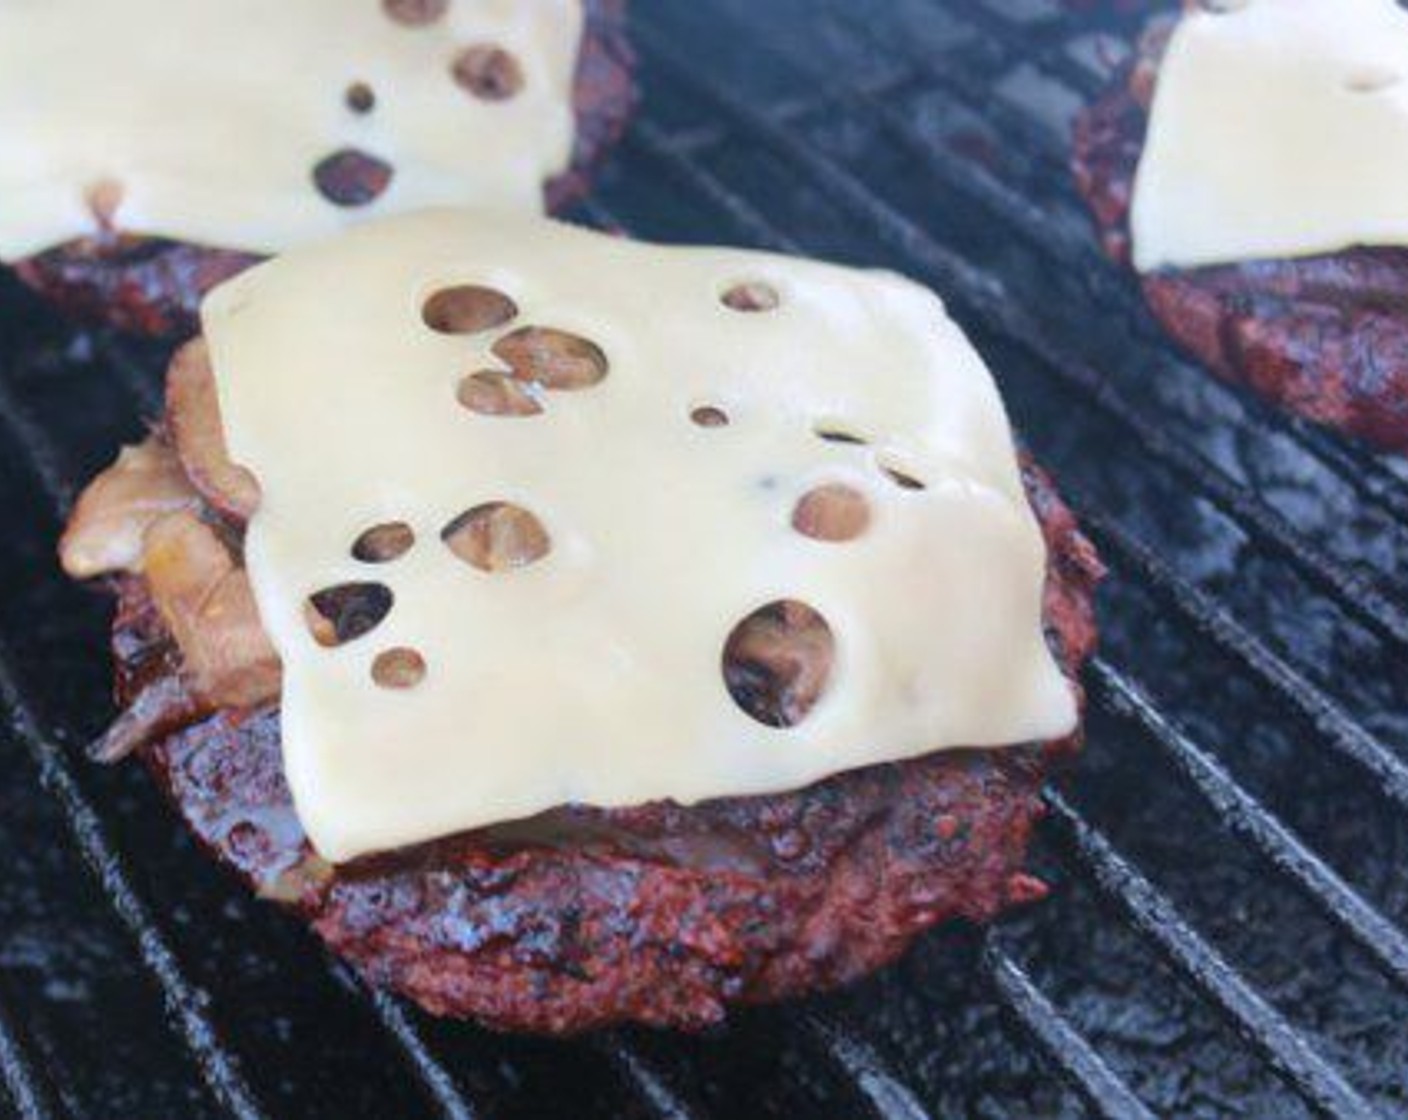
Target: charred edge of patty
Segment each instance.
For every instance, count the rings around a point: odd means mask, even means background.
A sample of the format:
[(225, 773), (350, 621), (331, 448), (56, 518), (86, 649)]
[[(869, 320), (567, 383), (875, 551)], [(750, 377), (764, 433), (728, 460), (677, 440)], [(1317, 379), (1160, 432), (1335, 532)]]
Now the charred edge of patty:
[[(1387, 451), (1408, 452), (1408, 248), (1362, 247), (1320, 256), (1188, 269), (1166, 269), (1139, 276), (1150, 311), (1175, 341), (1227, 382), (1246, 385), (1286, 409), (1317, 422), (1343, 430)], [(1157, 74), (1173, 25), (1161, 20), (1145, 35), (1137, 54), (1108, 93), (1081, 112), (1075, 127), (1073, 165), (1078, 187), (1093, 214), (1106, 252), (1121, 264), (1131, 264), (1129, 221), (1136, 172), (1143, 150)]]
[[(1030, 831), (1041, 812), (1040, 789), (1051, 766), (1076, 750), (1079, 736), (1044, 746), (944, 753), (840, 774), (798, 791), (773, 796), (721, 799), (688, 808), (662, 801), (617, 811), (573, 805), (512, 825), (480, 830), (333, 868), (313, 853), (294, 813), (282, 769), (276, 707), (216, 710), (197, 700), (167, 723), (154, 720), (140, 756), (201, 841), (260, 894), (292, 908), (372, 982), (397, 989), (436, 1014), (466, 1017), (503, 1029), (563, 1035), (627, 1020), (693, 1030), (717, 1023), (729, 1005), (766, 1002), (834, 986), (891, 962), (926, 928), (950, 918), (984, 921), (1044, 890), (1023, 868)], [(1045, 474), (1026, 461), (1023, 476), (1051, 552), (1044, 608), (1050, 641), (1073, 679), (1095, 644), (1092, 594), (1103, 567)], [(120, 608), (113, 632), (119, 696), (127, 704), (164, 687), (186, 702), (182, 659), (139, 577), (118, 580)]]
[[(182, 336), (197, 330), (199, 298), (212, 287), (258, 263), (260, 256), (233, 250), (107, 230), (71, 241), (16, 264), (15, 272), (29, 286), (75, 320), (148, 336)], [(586, 23), (574, 89), (577, 129), (572, 165), (545, 185), (545, 201), (550, 212), (559, 212), (587, 194), (594, 171), (623, 134), (636, 104), (635, 58), (627, 33), (627, 0), (586, 0)], [(354, 165), (347, 170), (355, 177), (359, 169)]]

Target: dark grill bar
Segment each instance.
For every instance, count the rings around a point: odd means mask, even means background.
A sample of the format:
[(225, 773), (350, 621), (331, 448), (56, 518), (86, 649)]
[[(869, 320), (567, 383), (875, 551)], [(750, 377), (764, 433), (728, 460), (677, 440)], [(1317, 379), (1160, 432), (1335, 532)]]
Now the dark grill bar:
[[(1100, 32), (1127, 46), (1144, 17), (1062, 13), (1052, 0), (895, 0), (892, 20), (838, 0), (782, 0), (771, 17), (741, 0), (719, 0), (711, 51), (681, 37), (696, 5), (637, 3), (648, 100), (614, 174), (581, 213), (596, 225), (652, 235), (672, 221), (632, 202), (646, 182), (689, 207), (691, 236), (796, 252), (825, 250), (833, 230), (801, 200), (786, 208), (757, 185), (764, 168), (800, 200), (812, 191), (841, 214), (865, 261), (894, 264), (937, 286), (994, 360), (1034, 371), (1031, 391), (1092, 416), (1140, 454), (1103, 463), (1103, 471), (1187, 488), (1187, 507), (1206, 505), (1240, 537), (1239, 547), (1301, 580), (1383, 660), (1382, 676), (1396, 687), (1408, 637), (1408, 611), (1393, 563), (1362, 555), (1285, 513), (1254, 478), (1183, 434), (1133, 376), (1171, 380), (1191, 373), (1150, 326), (1132, 286), (1102, 260), (1083, 223), (1073, 225), (1031, 183), (1065, 184), (1063, 139), (1048, 123), (999, 90), (999, 78), (1027, 68), (1074, 99), (1088, 99), (1105, 78), (1071, 52)], [(1263, 994), (1265, 970), (1199, 927), (1198, 909), (1114, 840), (1125, 802), (1100, 793), (1101, 772), (1118, 753), (1151, 751), (1173, 774), (1172, 798), (1207, 809), (1219, 835), (1230, 834), (1281, 882), (1359, 953), (1390, 991), (1366, 1016), (1401, 1017), (1408, 980), (1407, 890), (1390, 862), (1387, 888), (1317, 849), (1317, 834), (1282, 819), (1256, 785), (1238, 729), (1195, 730), (1160, 702), (1185, 666), (1175, 659), (1145, 665), (1137, 625), (1106, 609), (1107, 654), (1089, 672), (1095, 720), (1085, 782), (1047, 796), (1061, 896), (1011, 929), (972, 941), (973, 1004), (989, 1001), (1010, 1020), (1014, 1063), (1027, 1048), (1053, 1081), (1075, 1090), (1056, 1107), (1112, 1117), (1144, 1117), (1192, 1108), (1290, 1116), (1302, 1105), (1337, 1118), (1408, 1114), (1408, 1083), (1368, 1088), (1350, 1050), (1289, 1012), (1282, 992)], [(543, 1085), (563, 1069), (588, 1070), (605, 1102), (564, 1081), (552, 1113), (703, 1120), (707, 1115), (866, 1115), (897, 1120), (995, 1109), (976, 1085), (956, 1104), (944, 1074), (902, 1058), (910, 1047), (865, 993), (740, 1018), (779, 1052), (778, 1098), (731, 1093), (712, 1046), (625, 1031), (546, 1050), (436, 1023), (389, 995), (365, 994), (339, 964), (329, 971), (400, 1059), (400, 1073), (426, 1112), (452, 1118), (542, 1115)], [(1209, 580), (1182, 549), (1168, 552), (1131, 503), (1112, 504), (1101, 486), (1072, 479), (1078, 510), (1115, 569), (1113, 595), (1157, 602), (1170, 641), (1214, 649), (1257, 693), (1264, 722), (1303, 753), (1345, 762), (1373, 788), (1358, 810), (1408, 846), (1408, 767), (1392, 712), (1368, 708), (1356, 686), (1264, 626), (1259, 598), (1235, 580)], [(296, 1052), (279, 1071), (243, 1059), (240, 1027), (261, 1009), (206, 994), (193, 959), (177, 950), (179, 917), (144, 894), (134, 873), (150, 855), (109, 824), (113, 796), (71, 752), (73, 733), (43, 727), (24, 660), (27, 633), (0, 630), (0, 693), (13, 731), (89, 870), (162, 998), (173, 1035), (195, 1059), (206, 1111), (245, 1117), (317, 1113), (318, 1091), (285, 1085), (318, 1076)], [(1160, 1061), (1156, 1049), (1129, 1048), (1077, 999), (1034, 935), (1072, 910), (1094, 930), (1115, 920), (1133, 945), (1166, 962), (1179, 988), (1217, 1013), (1295, 1096), (1241, 1099), (1172, 1098), (1144, 1067)], [(883, 138), (914, 175), (1085, 295), (1055, 295), (1063, 314), (1118, 321), (1125, 349), (1099, 361), (1016, 295), (1020, 280), (989, 252), (946, 237), (940, 209), (901, 201), (820, 127), (829, 118)], [(1308, 476), (1348, 488), (1400, 548), (1408, 520), (1408, 483), (1402, 467), (1262, 408), (1238, 403), (1235, 418), (1215, 418), (1232, 439), (1282, 440)], [(31, 472), (24, 486), (61, 514), (74, 494), (77, 460), (102, 461), (47, 419), (42, 376), (5, 353), (0, 378), (0, 432)], [(55, 1090), (41, 1033), (22, 1018), (0, 959), (0, 1072), (16, 1112), (27, 1117), (89, 1113)], [(98, 371), (113, 376), (134, 416), (159, 412), (161, 357), (148, 347), (95, 336)], [(947, 146), (930, 116), (907, 113), (906, 93), (929, 97), (942, 123), (976, 118), (1000, 140), (1007, 173)], [(783, 60), (801, 76), (782, 102), (738, 87), (719, 66), (745, 51)], [(948, 55), (907, 39), (902, 19), (926, 15), (955, 34)], [(826, 65), (825, 42), (885, 67), (852, 77)], [(1088, 453), (1054, 439), (1064, 413), (1038, 434), (1058, 447), (1049, 465), (1075, 473)], [(914, 954), (919, 971), (962, 936), (941, 934)], [(936, 1002), (925, 1010), (935, 1023), (959, 1023), (965, 1009)], [(0, 297), (0, 336), (23, 338)], [(1081, 905), (1087, 887), (1111, 908)], [(844, 1096), (813, 1084), (820, 1070)]]
[(1113, 712), (1136, 722), (1174, 761), (1179, 770), (1189, 778), (1227, 826), (1262, 852), (1281, 871), (1291, 878), (1372, 955), (1391, 978), (1408, 988), (1408, 940), (1247, 792), (1240, 787), (1216, 758), (1175, 729), (1134, 682), (1098, 657), (1091, 664), (1088, 675), (1096, 686), (1096, 700)]
[(28, 1044), (10, 1012), (4, 1004), (0, 1002), (0, 1073), (12, 1111), (25, 1120), (50, 1120), (59, 1114), (53, 1090), (38, 1068)]
[(452, 1073), (429, 1049), (419, 1028), (401, 1001), (383, 992), (371, 990), (367, 997), (385, 1028), (397, 1041), (407, 1060), (409, 1067), (424, 1087), (429, 1097), (446, 1120), (474, 1120), (479, 1115), (457, 1084)]
[(1335, 702), (1241, 625), (1219, 604), (1169, 570), (1157, 556), (1101, 515), (1086, 513), (1083, 522), (1107, 553), (1135, 570), (1142, 581), (1161, 595), (1187, 624), (1234, 656), (1253, 674), (1275, 692), (1280, 701), (1307, 722), (1328, 745), (1375, 777), (1386, 795), (1408, 810), (1408, 766), (1393, 751), (1337, 706)]
[(1379, 1115), (1279, 1012), (1265, 1002), (1183, 918), (1170, 902), (1116, 851), (1109, 841), (1073, 809), (1062, 795), (1053, 791), (1046, 795), (1053, 821), (1064, 827), (1077, 857), (1103, 890), (1125, 908), (1131, 922), (1163, 950), (1188, 979), (1235, 1020), (1243, 1034), (1257, 1046), (1302, 1095), (1329, 1114), (1338, 1117), (1373, 1117)]
[(856, 1085), (879, 1120), (928, 1120), (929, 1115), (912, 1092), (886, 1066), (878, 1054), (864, 1041), (841, 1027), (834, 1021), (815, 1014), (805, 1014), (802, 1019), (803, 1027)]
[(1102, 1117), (1152, 1120), (1152, 1115), (1124, 1081), (1114, 1073), (1090, 1044), (1061, 1014), (1032, 981), (1018, 963), (1002, 950), (995, 937), (988, 937), (983, 959), (989, 977), (999, 997), (1039, 1044), (1048, 1058), (1075, 1086), (1095, 1112)]
[(265, 1115), (245, 1079), (236, 1057), (225, 1047), (206, 1010), (207, 996), (186, 978), (169, 945), (145, 904), (136, 896), (121, 858), (107, 837), (101, 818), (81, 789), (63, 749), (40, 738), (28, 704), (16, 681), (13, 652), (0, 642), (0, 695), (15, 731), (33, 758), (45, 790), (60, 803), (73, 839), (109, 901), (138, 946), (142, 961), (162, 990), (166, 1009), (217, 1097), (239, 1120), (256, 1120)]

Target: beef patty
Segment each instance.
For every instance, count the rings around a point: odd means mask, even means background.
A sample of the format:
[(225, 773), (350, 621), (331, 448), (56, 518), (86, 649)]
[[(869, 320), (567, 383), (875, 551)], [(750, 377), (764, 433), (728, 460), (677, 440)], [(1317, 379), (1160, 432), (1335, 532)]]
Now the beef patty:
[[(1076, 749), (1078, 736), (1062, 742), (994, 750), (955, 750), (840, 774), (799, 791), (682, 806), (664, 801), (616, 811), (569, 805), (529, 821), (473, 832), (333, 868), (314, 855), (296, 817), (282, 773), (277, 704), (211, 711), (191, 697), (183, 678), (183, 659), (141, 577), (123, 577), (113, 639), (120, 701), (142, 730), (128, 739), (200, 840), (260, 894), (292, 908), (373, 983), (393, 987), (435, 1013), (470, 1017), (498, 1028), (562, 1034), (623, 1021), (693, 1029), (721, 1020), (728, 1004), (769, 1001), (841, 984), (893, 960), (926, 928), (953, 917), (982, 921), (1045, 892), (1042, 884), (1022, 871), (1029, 834), (1041, 811), (1040, 790), (1051, 764)], [(1096, 643), (1091, 595), (1102, 569), (1044, 473), (1028, 464), (1024, 477), (1051, 552), (1044, 608), (1049, 640), (1072, 676)]]
[[(181, 336), (196, 331), (199, 300), (208, 289), (259, 261), (259, 256), (235, 250), (130, 234), (107, 228), (94, 234), (68, 242), (15, 265), (21, 279), (73, 318), (144, 335)], [(575, 82), (576, 138), (571, 167), (544, 186), (547, 209), (556, 213), (586, 193), (594, 168), (623, 132), (635, 101), (634, 58), (626, 32), (626, 0), (584, 0), (586, 22)], [(377, 193), (376, 182), (385, 178), (385, 166), (369, 156), (350, 156), (329, 167), (318, 184), (333, 197), (354, 197), (363, 192)]]
[[(1386, 450), (1408, 452), (1408, 248), (1358, 247), (1332, 254), (1189, 269), (1163, 269), (1140, 277), (1150, 310), (1172, 337), (1222, 378), (1247, 385), (1292, 412), (1348, 432)], [(1130, 262), (1129, 218), (1136, 170), (1143, 148), (1158, 70), (1172, 27), (1162, 22), (1146, 35), (1135, 58), (1110, 91), (1080, 114), (1074, 132), (1074, 168), (1079, 187), (1095, 216), (1106, 252), (1122, 263)]]

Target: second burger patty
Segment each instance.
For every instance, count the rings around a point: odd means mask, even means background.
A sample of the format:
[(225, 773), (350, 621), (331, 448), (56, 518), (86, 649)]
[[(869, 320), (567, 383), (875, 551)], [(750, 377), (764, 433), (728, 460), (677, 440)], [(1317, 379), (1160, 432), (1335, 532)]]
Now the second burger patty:
[[(981, 922), (1044, 891), (1023, 869), (1030, 830), (1041, 812), (1040, 790), (1052, 763), (1076, 749), (1077, 740), (992, 750), (952, 750), (837, 775), (801, 790), (769, 796), (721, 799), (687, 807), (664, 801), (613, 811), (571, 805), (514, 825), (485, 829), (332, 868), (314, 854), (301, 828), (283, 776), (277, 706), (209, 711), (183, 703), (182, 657), (141, 577), (124, 577), (113, 636), (122, 706), (165, 705), (138, 753), (200, 840), (259, 893), (291, 908), (374, 983), (395, 988), (435, 1013), (470, 1017), (502, 1029), (564, 1034), (627, 1020), (696, 1030), (722, 1019), (728, 1005), (769, 1001), (834, 986), (894, 960), (924, 929), (955, 916)], [(1050, 551), (1044, 606), (1049, 639), (1072, 680), (1096, 643), (1091, 597), (1102, 566), (1045, 474), (1028, 463), (1024, 479)], [(756, 688), (767, 665), (753, 664), (747, 684)], [(474, 735), (473, 712), (465, 711), (465, 738)], [(236, 552), (239, 532), (221, 523)]]
[[(1354, 248), (1328, 255), (1189, 269), (1164, 269), (1140, 277), (1151, 310), (1172, 337), (1225, 380), (1245, 384), (1288, 410), (1351, 433), (1387, 450), (1408, 451), (1408, 248)], [(1074, 164), (1078, 184), (1095, 216), (1107, 252), (1122, 264), (1130, 261), (1129, 215), (1157, 77), (1171, 27), (1164, 25), (1147, 34), (1137, 57), (1109, 93), (1082, 112), (1075, 131)]]
[[(257, 263), (259, 256), (231, 249), (129, 234), (117, 229), (66, 243), (15, 265), (21, 280), (72, 317), (143, 335), (186, 336), (198, 329), (198, 307), (204, 294), (219, 283)], [(583, 0), (586, 18), (574, 89), (576, 137), (571, 167), (545, 185), (545, 202), (549, 212), (558, 212), (586, 193), (595, 167), (624, 131), (635, 101), (634, 58), (626, 31), (627, 0)], [(356, 195), (365, 183), (385, 173), (376, 162), (349, 160), (338, 169), (330, 188), (336, 193)]]

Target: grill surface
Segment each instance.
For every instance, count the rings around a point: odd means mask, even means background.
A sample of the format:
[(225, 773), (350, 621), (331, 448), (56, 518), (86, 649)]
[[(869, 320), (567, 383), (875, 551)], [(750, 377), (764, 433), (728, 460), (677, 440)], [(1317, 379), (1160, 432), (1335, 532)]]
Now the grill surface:
[(156, 407), (163, 353), (104, 335), (74, 337), (9, 282), (0, 286), (0, 502), (12, 518), (0, 559), (0, 695), (10, 715), (0, 729), (0, 1069), (11, 1107), (23, 1116), (372, 1116), (533, 1117), (1219, 1115), (1408, 1115), (1408, 471), (1278, 415), (1192, 368), (1160, 340), (1129, 282), (1099, 258), (1064, 165), (1068, 119), (1126, 53), (1143, 13), (1071, 14), (1052, 0), (769, 0), (641, 0), (636, 6), (645, 96), (641, 119), (582, 217), (657, 239), (733, 241), (897, 268), (937, 286), (997, 370), (1017, 424), (1075, 501), (1115, 569), (1104, 599), (1104, 656), (1092, 667), (1090, 745), (1073, 788), (1053, 795), (1036, 860), (1057, 889), (1052, 899), (991, 933), (943, 930), (884, 975), (826, 1000), (740, 1014), (727, 1030), (699, 1040), (626, 1031), (571, 1044), (513, 1039), (427, 1018), (391, 998), (369, 995), (287, 918), (253, 900), (203, 858), (135, 766), (96, 770), (79, 753), (109, 718), (105, 602), (64, 582), (51, 559), (61, 508)]

